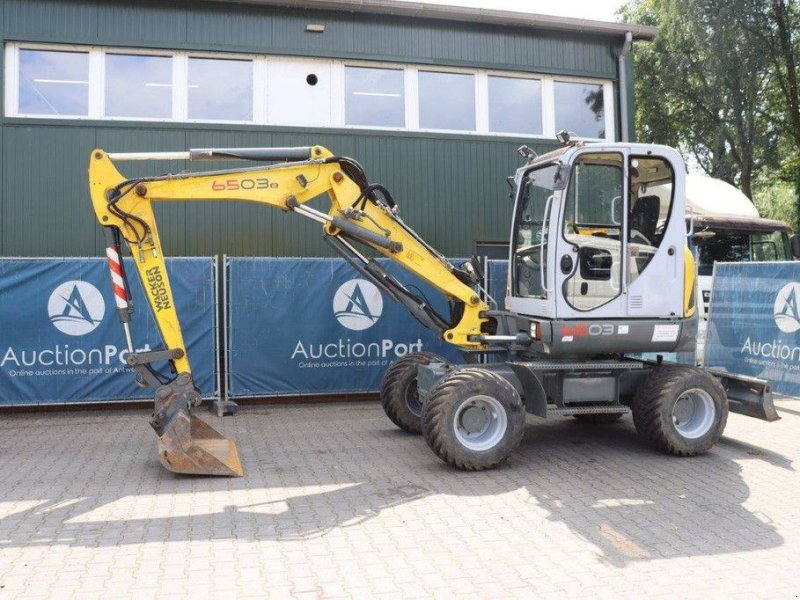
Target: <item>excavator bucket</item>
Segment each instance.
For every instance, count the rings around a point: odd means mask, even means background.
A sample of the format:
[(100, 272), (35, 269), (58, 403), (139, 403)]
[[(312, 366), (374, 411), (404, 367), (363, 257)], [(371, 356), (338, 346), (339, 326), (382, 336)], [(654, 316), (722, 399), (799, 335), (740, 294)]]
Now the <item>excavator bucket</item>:
[(243, 468), (240, 461), (236, 444), (223, 436), (199, 418), (181, 411), (177, 417), (159, 438), (159, 460), (166, 469), (177, 473), (237, 477), (243, 476)]
[(235, 443), (223, 436), (205, 422), (191, 414), (191, 406), (197, 406), (201, 400), (199, 390), (194, 387), (190, 373), (181, 373), (175, 380), (158, 388), (155, 395), (155, 407), (150, 423), (159, 438), (159, 460), (166, 469), (177, 473), (203, 475), (238, 477), (243, 476), (243, 470)]

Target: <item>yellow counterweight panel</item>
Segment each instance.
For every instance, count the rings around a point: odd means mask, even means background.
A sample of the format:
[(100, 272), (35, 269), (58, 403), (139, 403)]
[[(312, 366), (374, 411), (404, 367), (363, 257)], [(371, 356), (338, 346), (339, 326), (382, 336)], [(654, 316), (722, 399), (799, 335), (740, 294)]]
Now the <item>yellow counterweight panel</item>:
[(685, 246), (684, 249), (684, 317), (687, 318), (694, 316), (696, 308), (696, 265), (694, 257), (689, 248)]

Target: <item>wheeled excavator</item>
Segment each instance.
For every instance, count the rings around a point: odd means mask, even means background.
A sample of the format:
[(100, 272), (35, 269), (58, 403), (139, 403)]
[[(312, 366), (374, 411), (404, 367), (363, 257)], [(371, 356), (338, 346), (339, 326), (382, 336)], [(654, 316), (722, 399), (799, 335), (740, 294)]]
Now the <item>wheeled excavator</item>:
[[(98, 148), (90, 154), (89, 183), (95, 214), (104, 231), (112, 288), (138, 384), (156, 390), (151, 425), (159, 437), (159, 459), (166, 469), (180, 473), (237, 476), (244, 474), (236, 446), (191, 412), (202, 400), (193, 380), (153, 212), (154, 202), (235, 201), (259, 203), (301, 215), (322, 225), (324, 239), (362, 275), (464, 355), (464, 364), (452, 364), (437, 355), (420, 351), (397, 360), (386, 370), (381, 387), (381, 403), (390, 421), (408, 432), (421, 433), (437, 456), (459, 470), (487, 469), (505, 460), (522, 440), (526, 412), (540, 417), (571, 416), (597, 424), (612, 421), (631, 411), (638, 434), (649, 444), (668, 454), (688, 456), (708, 451), (721, 436), (730, 410), (769, 421), (778, 419), (768, 381), (627, 356), (632, 353), (689, 351), (695, 342), (697, 323), (695, 264), (686, 242), (684, 162), (674, 149), (663, 146), (622, 143), (586, 143), (560, 133), (561, 148), (540, 156), (524, 146), (519, 150), (525, 161), (512, 178), (514, 207), (505, 305), (499, 308), (483, 289), (479, 260), (453, 265), (404, 222), (389, 189), (369, 181), (360, 163), (322, 147), (197, 149), (186, 152), (108, 153)], [(128, 280), (121, 256), (123, 240), (128, 245), (165, 348), (137, 353), (130, 325), (132, 309)], [(127, 178), (115, 166), (127, 160), (251, 161), (262, 164), (234, 169)], [(390, 276), (374, 258), (387, 256), (440, 292), (449, 302), (449, 314), (439, 314), (422, 297)], [(327, 212), (310, 206), (309, 202), (325, 194), (331, 202)]]

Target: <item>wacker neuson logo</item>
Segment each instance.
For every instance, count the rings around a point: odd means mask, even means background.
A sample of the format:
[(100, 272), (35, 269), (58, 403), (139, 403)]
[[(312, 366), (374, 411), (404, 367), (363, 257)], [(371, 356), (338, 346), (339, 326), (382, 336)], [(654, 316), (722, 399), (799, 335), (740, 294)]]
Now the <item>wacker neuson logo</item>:
[[(790, 282), (782, 287), (778, 292), (775, 298), (773, 310), (773, 315), (776, 326), (782, 333), (791, 334), (800, 330), (800, 314), (798, 310), (798, 300), (800, 300), (800, 283)], [(752, 340), (748, 335), (741, 349), (741, 353), (748, 355), (744, 362), (766, 365), (769, 361), (760, 361), (755, 359), (777, 359), (783, 361), (800, 362), (800, 346), (790, 345), (779, 339), (764, 342), (757, 340)]]
[(72, 280), (60, 284), (52, 293), (49, 299), (47, 309), (50, 320), (57, 329), (63, 333), (73, 336), (82, 336), (94, 330), (103, 319), (105, 312), (105, 303), (101, 294), (96, 287), (85, 281)]
[[(403, 356), (410, 352), (418, 352), (422, 350), (422, 340), (418, 338), (410, 343), (400, 343), (388, 338), (370, 342), (354, 341), (349, 338), (320, 341), (310, 341), (298, 340), (291, 355), (291, 359), (302, 359), (297, 365), (301, 368), (352, 367), (367, 366), (384, 366), (392, 359)], [(338, 288), (332, 300), (332, 312), (339, 324), (352, 331), (365, 331), (377, 323), (383, 313), (383, 300), (380, 290), (368, 280), (358, 278), (347, 281)]]
[(336, 292), (333, 299), (333, 312), (340, 324), (349, 329), (359, 331), (367, 329), (376, 323), (382, 314), (383, 302), (379, 289), (372, 283), (364, 279), (353, 279), (341, 285)]

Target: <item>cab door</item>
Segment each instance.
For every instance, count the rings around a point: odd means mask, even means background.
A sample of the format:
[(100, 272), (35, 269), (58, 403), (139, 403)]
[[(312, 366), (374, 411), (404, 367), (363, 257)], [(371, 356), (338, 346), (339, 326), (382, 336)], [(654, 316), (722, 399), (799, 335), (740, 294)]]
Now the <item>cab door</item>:
[(555, 248), (554, 282), (556, 302), (556, 317), (562, 319), (624, 318), (628, 315), (625, 293), (628, 235), (628, 148), (615, 148), (608, 151), (586, 149), (574, 157), (567, 188), (564, 193), (559, 217), (551, 231)]
[(559, 212), (561, 190), (557, 189), (556, 180), (560, 165), (556, 162), (528, 169), (518, 174), (516, 201), (511, 233), (508, 288), (505, 302), (507, 310), (529, 316), (551, 319), (555, 317), (555, 297), (550, 266), (554, 257), (554, 247), (551, 242), (553, 226)]

